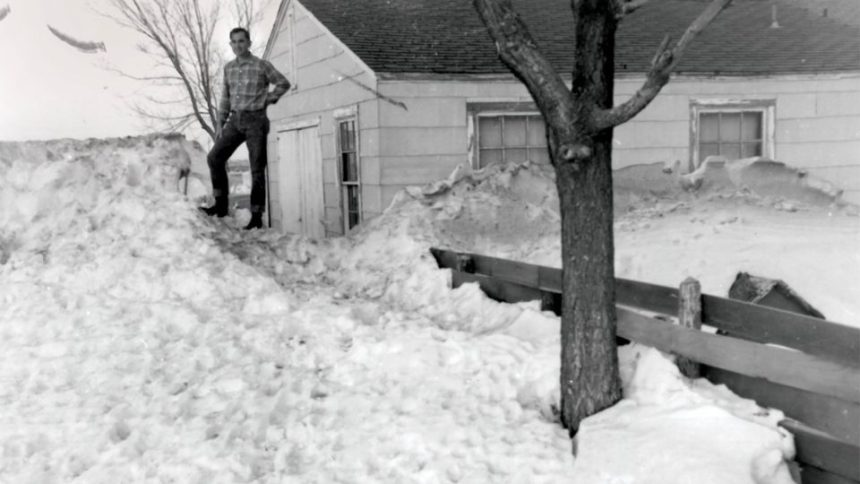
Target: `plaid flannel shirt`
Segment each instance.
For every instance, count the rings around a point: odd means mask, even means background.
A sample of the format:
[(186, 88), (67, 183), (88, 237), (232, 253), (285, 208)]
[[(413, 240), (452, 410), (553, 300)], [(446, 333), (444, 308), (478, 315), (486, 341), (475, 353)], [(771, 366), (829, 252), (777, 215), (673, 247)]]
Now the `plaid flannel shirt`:
[[(247, 58), (237, 58), (227, 63), (224, 68), (222, 88), (222, 94), (218, 109), (221, 122), (225, 122), (230, 111), (260, 110), (265, 108), (268, 104), (276, 102), (290, 87), (290, 83), (285, 76), (275, 69), (270, 62), (261, 59), (250, 54)], [(270, 93), (269, 84), (273, 84), (275, 87)]]

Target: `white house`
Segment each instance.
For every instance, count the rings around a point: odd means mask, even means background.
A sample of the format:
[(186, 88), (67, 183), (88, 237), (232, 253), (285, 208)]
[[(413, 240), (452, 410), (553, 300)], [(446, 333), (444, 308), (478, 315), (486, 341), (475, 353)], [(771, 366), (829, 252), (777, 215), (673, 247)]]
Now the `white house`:
[[(296, 87), (270, 110), (269, 175), (271, 223), (276, 229), (318, 237), (340, 234), (382, 211), (401, 188), (446, 177), (458, 164), (469, 163), (476, 168), (498, 161), (547, 161), (543, 123), (526, 89), (499, 60), (493, 44), (469, 0), (283, 0), (264, 54)], [(860, 9), (826, 10), (827, 0), (736, 0), (689, 48), (674, 77), (652, 104), (635, 119), (614, 131), (613, 167), (680, 159), (693, 169), (709, 153), (732, 158), (762, 155), (802, 168), (841, 187), (847, 200), (860, 201)], [(620, 103), (640, 86), (653, 54), (667, 32), (676, 38), (707, 4), (697, 0), (662, 0), (653, 2), (622, 21), (617, 37), (616, 100)], [(568, 0), (513, 0), (538, 43), (560, 73), (571, 72), (572, 20)]]

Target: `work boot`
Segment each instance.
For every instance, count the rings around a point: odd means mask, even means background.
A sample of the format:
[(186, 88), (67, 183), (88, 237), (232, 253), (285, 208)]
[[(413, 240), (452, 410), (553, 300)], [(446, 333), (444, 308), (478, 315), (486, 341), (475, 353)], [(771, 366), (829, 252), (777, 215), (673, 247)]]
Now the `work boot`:
[(214, 206), (208, 207), (199, 207), (199, 210), (208, 216), (216, 216), (220, 218), (224, 217), (228, 215), (229, 209), (228, 197), (216, 197)]
[(244, 230), (261, 229), (263, 228), (262, 212), (252, 212), (250, 221), (244, 228)]

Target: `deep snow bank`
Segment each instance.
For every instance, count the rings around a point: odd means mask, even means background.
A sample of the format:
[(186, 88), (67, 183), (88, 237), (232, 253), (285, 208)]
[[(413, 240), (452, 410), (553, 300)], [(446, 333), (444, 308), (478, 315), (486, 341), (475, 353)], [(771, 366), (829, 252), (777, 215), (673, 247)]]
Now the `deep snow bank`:
[[(761, 164), (740, 160), (742, 165), (711, 169), (699, 189), (687, 192), (677, 182), (675, 173), (665, 173), (662, 164), (634, 166), (614, 173), (616, 274), (622, 277), (675, 287), (688, 276), (701, 280), (703, 292), (724, 297), (739, 271), (784, 281), (832, 320), (860, 327), (860, 303), (855, 295), (860, 291), (860, 258), (856, 249), (860, 234), (860, 221), (856, 206), (839, 203), (831, 187), (824, 190), (792, 168), (770, 162)], [(475, 173), (457, 170), (446, 180), (402, 191), (385, 214), (370, 223), (369, 230), (359, 230), (352, 239), (383, 237), (374, 229), (408, 223), (412, 233), (400, 252), (421, 240), (421, 248), (434, 246), (479, 253), (555, 267), (561, 266), (560, 225), (554, 174), (548, 167), (526, 163), (522, 165), (496, 166)], [(430, 257), (415, 249), (408, 257)], [(383, 255), (386, 250), (376, 243), (375, 255)], [(373, 261), (384, 261), (387, 257), (369, 257)], [(380, 263), (355, 261), (358, 265)]]
[[(181, 482), (235, 482), (274, 465), (263, 448), (271, 412), (271, 384), (292, 332), (303, 323), (290, 316), (291, 298), (278, 284), (222, 249), (212, 237), (217, 228), (200, 217), (177, 189), (178, 176), (198, 152), (180, 137), (154, 137), (0, 145), (0, 233), (5, 253), (0, 268), (0, 335), (4, 345), (0, 360), (0, 481), (17, 482), (137, 482), (157, 478)], [(247, 441), (234, 442), (238, 435), (255, 436)]]
[[(231, 223), (205, 220), (176, 189), (177, 176), (198, 153), (178, 138), (147, 138), (0, 146), (0, 230), (5, 254), (0, 269), (0, 335), (5, 345), (0, 360), (0, 480), (14, 482), (138, 482), (150, 480), (182, 482), (566, 482), (576, 475), (644, 479), (684, 477), (683, 466), (705, 466), (714, 482), (785, 482), (783, 459), (791, 456), (790, 440), (773, 427), (778, 414), (747, 427), (756, 406), (699, 383), (682, 380), (661, 354), (622, 353), (627, 401), (583, 430), (575, 464), (566, 432), (557, 425), (559, 320), (530, 304), (507, 305), (488, 300), (473, 284), (451, 291), (447, 272), (438, 270), (427, 250), (431, 245), (486, 246), (507, 257), (551, 239), (557, 229), (550, 179), (540, 166), (499, 167), (403, 193), (387, 212), (346, 238), (315, 242), (298, 237), (233, 231)], [(634, 469), (593, 449), (622, 449), (621, 442), (640, 442), (642, 459), (668, 448), (677, 449), (674, 460)], [(720, 416), (690, 430), (680, 442), (673, 432), (653, 433), (685, 415)], [(727, 429), (718, 446), (691, 447)], [(748, 444), (730, 448), (733, 437)]]
[[(517, 402), (524, 411), (536, 412), (546, 421), (557, 422), (560, 341), (557, 317), (537, 312), (537, 304), (498, 304), (484, 298), (473, 284), (449, 291), (427, 250), (434, 244), (473, 251), (476, 244), (491, 247), (502, 257), (557, 235), (558, 216), (555, 208), (553, 179), (542, 166), (528, 165), (500, 166), (475, 174), (454, 173), (449, 180), (403, 191), (384, 213), (346, 238), (320, 244), (304, 256), (325, 258), (317, 270), (348, 297), (369, 298), (427, 318), (405, 321), (480, 336), (472, 343), (481, 346), (485, 340), (510, 341), (512, 354), (517, 354), (513, 341), (528, 342), (533, 359), (522, 359), (519, 377), (496, 377), (493, 391), (513, 385)], [(683, 379), (672, 363), (658, 352), (634, 345), (620, 349), (626, 400), (586, 421), (578, 438), (578, 456), (569, 477), (575, 482), (635, 482), (648, 483), (687, 482), (695, 477), (705, 482), (791, 483), (785, 460), (794, 457), (792, 437), (775, 426), (783, 415), (778, 411), (767, 411), (703, 380), (694, 382)], [(437, 333), (435, 337), (447, 342), (453, 333)], [(505, 406), (509, 397), (501, 397), (495, 404)], [(295, 238), (283, 246), (295, 250)], [(387, 327), (393, 329), (398, 325), (392, 321)]]

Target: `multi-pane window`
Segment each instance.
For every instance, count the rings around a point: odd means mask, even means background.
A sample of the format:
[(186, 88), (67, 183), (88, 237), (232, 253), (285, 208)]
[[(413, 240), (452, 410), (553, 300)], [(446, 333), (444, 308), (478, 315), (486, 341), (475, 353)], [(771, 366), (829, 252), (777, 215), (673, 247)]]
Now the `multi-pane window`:
[(731, 112), (699, 112), (698, 159), (699, 163), (711, 155), (720, 155), (730, 160), (763, 155), (764, 150), (763, 123), (763, 111), (735, 111)]
[(504, 114), (496, 115), (478, 114), (477, 122), (478, 167), (482, 168), (494, 163), (522, 162), (528, 160), (539, 163), (549, 163), (544, 122), (540, 115), (532, 114)]
[(361, 211), (360, 200), (359, 167), (357, 148), (355, 118), (338, 122), (338, 142), (342, 195), (342, 207), (344, 218), (345, 229), (348, 230), (359, 224)]

